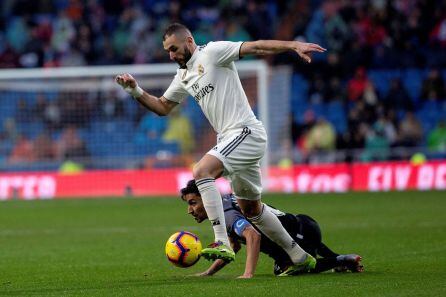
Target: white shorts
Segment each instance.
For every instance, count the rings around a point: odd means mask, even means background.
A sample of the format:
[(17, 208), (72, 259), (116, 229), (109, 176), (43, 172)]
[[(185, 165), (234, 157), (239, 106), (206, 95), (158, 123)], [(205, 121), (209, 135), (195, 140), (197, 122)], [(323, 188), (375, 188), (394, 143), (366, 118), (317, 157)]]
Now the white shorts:
[(224, 138), (219, 140), (216, 146), (207, 153), (216, 157), (224, 164), (224, 171), (223, 175), (230, 180), (232, 189), (237, 197), (241, 199), (256, 200), (261, 199), (262, 185), (261, 178), (260, 161), (265, 152), (267, 144), (267, 137), (266, 132), (262, 125), (257, 125), (235, 130), (231, 133), (227, 134)]

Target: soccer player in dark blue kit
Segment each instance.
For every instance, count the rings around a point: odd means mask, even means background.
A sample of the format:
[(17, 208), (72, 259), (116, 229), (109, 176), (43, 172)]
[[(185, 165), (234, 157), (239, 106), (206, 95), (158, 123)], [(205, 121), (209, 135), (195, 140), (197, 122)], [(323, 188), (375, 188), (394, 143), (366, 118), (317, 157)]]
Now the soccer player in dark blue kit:
[[(227, 233), (231, 244), (235, 252), (239, 251), (242, 243), (246, 245), (246, 261), (244, 274), (239, 278), (251, 278), (254, 274), (260, 252), (265, 253), (275, 260), (274, 269), (274, 274), (279, 275), (292, 263), (287, 253), (280, 247), (263, 234), (243, 215), (237, 203), (236, 197), (232, 194), (222, 195), (222, 196)], [(308, 253), (317, 258), (316, 267), (308, 271), (310, 273), (317, 273), (333, 269), (336, 271), (341, 271), (362, 272), (361, 256), (354, 254), (341, 255), (332, 251), (322, 242), (320, 229), (318, 224), (315, 220), (308, 216), (303, 214), (293, 215), (295, 214), (286, 213), (265, 204), (264, 207), (268, 207), (277, 217), (286, 230), (295, 241)], [(188, 213), (193, 216), (198, 223), (200, 223), (208, 218), (198, 189), (194, 180), (190, 180), (185, 188), (181, 189), (181, 197), (188, 205)], [(225, 261), (218, 259), (204, 272), (199, 275), (209, 276), (214, 274), (226, 265)]]

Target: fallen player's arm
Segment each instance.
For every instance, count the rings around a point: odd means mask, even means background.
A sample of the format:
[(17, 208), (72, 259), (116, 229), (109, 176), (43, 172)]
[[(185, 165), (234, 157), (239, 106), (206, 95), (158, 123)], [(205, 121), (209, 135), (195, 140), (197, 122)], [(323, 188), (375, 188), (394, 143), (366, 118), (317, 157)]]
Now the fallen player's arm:
[[(224, 267), (227, 263), (224, 261), (220, 259), (216, 259), (207, 270), (197, 275), (202, 276), (211, 276), (213, 275)], [(235, 253), (236, 253), (240, 250), (241, 246), (239, 242), (229, 237), (229, 238), (231, 245), (231, 246)]]
[(146, 108), (160, 116), (168, 115), (171, 111), (178, 103), (169, 100), (163, 96), (159, 98), (148, 93), (138, 86), (137, 80), (127, 73), (116, 76), (115, 81), (127, 92), (132, 96), (141, 104)]
[(317, 44), (294, 41), (268, 40), (259, 40), (255, 41), (244, 42), (241, 46), (240, 51), (240, 57), (248, 55), (267, 55), (276, 54), (288, 51), (294, 51), (302, 58), (307, 62), (310, 63), (311, 59), (309, 55), (313, 52), (325, 52), (326, 50)]
[(243, 231), (243, 236), (246, 242), (246, 258), (245, 271), (243, 275), (238, 278), (249, 278), (253, 277), (259, 257), (261, 240), (261, 236), (257, 230), (250, 226)]

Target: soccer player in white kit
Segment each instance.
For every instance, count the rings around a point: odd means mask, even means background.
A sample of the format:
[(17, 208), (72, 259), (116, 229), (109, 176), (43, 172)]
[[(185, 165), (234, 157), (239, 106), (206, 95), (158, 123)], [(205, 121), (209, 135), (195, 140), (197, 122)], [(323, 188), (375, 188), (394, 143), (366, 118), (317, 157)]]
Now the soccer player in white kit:
[(222, 259), (228, 262), (235, 260), (235, 254), (231, 248), (228, 239), (221, 197), (214, 180), (224, 175), (230, 179), (233, 191), (244, 214), (253, 223), (267, 236), (286, 251), (294, 265), (285, 271), (282, 275), (290, 275), (314, 268), (316, 260), (299, 246), (286, 231), (275, 215), (265, 208), (261, 201), (261, 187), (260, 161), (264, 154), (267, 144), (267, 136), (263, 125), (255, 116), (250, 107), (237, 72), (234, 62), (246, 55), (263, 55), (281, 53), (289, 50), (294, 51), (309, 63), (311, 52), (325, 52), (323, 48), (316, 44), (293, 41), (262, 40), (251, 42), (234, 42), (224, 41), (212, 42), (202, 46), (197, 46), (191, 33), (184, 25), (175, 23), (168, 26), (163, 36), (163, 47), (170, 54), (170, 59), (176, 61), (180, 66), (170, 86), (160, 98), (151, 95), (141, 89), (134, 78), (128, 73), (116, 76), (116, 82), (121, 86), (146, 108), (161, 116), (169, 114), (172, 109), (191, 94), (217, 133), (217, 144), (194, 166), (193, 175), (201, 195), (207, 213), (214, 230), (215, 242), (202, 250), (202, 256), (207, 259)]

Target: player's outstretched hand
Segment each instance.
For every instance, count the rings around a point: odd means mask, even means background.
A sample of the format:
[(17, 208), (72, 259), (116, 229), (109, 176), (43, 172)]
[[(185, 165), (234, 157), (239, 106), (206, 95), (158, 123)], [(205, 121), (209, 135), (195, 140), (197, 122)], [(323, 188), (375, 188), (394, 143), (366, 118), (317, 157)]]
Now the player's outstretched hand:
[(126, 87), (135, 88), (137, 85), (137, 83), (134, 77), (128, 73), (126, 73), (124, 74), (116, 75), (115, 80), (119, 85), (125, 89)]
[(314, 52), (318, 52), (322, 53), (326, 51), (326, 49), (321, 47), (320, 45), (312, 43), (307, 43), (296, 41), (295, 40), (295, 45), (294, 49), (300, 57), (306, 61), (307, 63), (311, 63), (311, 53)]
[(242, 275), (236, 278), (240, 279), (249, 279), (253, 277), (253, 274), (246, 274), (246, 273)]
[(210, 274), (206, 271), (200, 273), (194, 274), (194, 276), (201, 277), (208, 277), (213, 275)]

